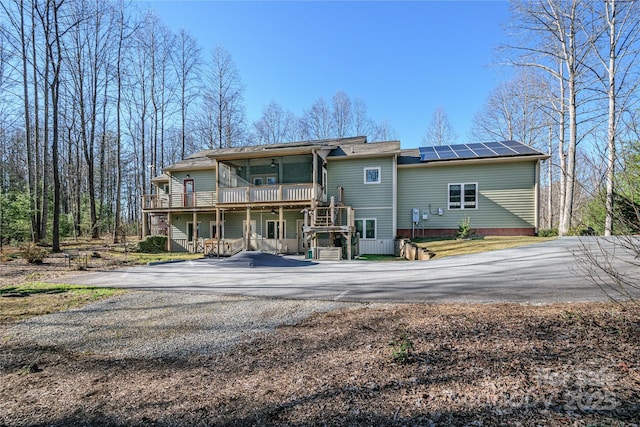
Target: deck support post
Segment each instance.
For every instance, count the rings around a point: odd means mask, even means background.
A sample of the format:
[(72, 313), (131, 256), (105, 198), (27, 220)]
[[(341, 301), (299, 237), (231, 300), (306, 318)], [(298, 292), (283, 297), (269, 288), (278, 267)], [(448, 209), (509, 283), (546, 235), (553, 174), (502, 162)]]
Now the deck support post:
[(216, 207), (216, 237), (217, 243), (216, 241), (217, 247), (217, 251), (216, 251), (218, 259), (220, 256), (220, 238), (221, 240), (220, 231), (220, 221), (221, 223), (220, 216), (220, 209)]
[(145, 239), (148, 234), (148, 232), (147, 213), (143, 211), (142, 214), (141, 221), (142, 219), (142, 239)]
[(173, 251), (172, 250), (172, 217), (170, 212), (168, 212), (167, 215), (167, 246), (166, 250), (169, 252)]
[(277, 238), (278, 238), (276, 245), (276, 249), (277, 253), (281, 253), (282, 251), (281, 245), (284, 238), (284, 222), (283, 217), (284, 211), (282, 206), (280, 206), (279, 209), (279, 219), (278, 234)]
[(251, 208), (247, 206), (246, 213), (246, 227), (245, 231), (246, 237), (245, 246), (245, 250), (250, 250), (251, 240)]
[(198, 251), (198, 237), (199, 239), (198, 232), (198, 224), (197, 220), (198, 220), (196, 211), (194, 211), (193, 214), (193, 234), (194, 248), (194, 252), (192, 253), (197, 253)]

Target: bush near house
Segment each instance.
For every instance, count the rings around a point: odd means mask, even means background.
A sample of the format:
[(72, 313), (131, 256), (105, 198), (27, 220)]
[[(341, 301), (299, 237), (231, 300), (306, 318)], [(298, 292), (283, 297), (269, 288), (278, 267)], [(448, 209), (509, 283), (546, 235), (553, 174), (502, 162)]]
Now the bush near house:
[(138, 252), (151, 253), (157, 253), (166, 252), (167, 242), (167, 237), (163, 236), (151, 236), (146, 238), (146, 240), (139, 242), (138, 247)]
[(25, 243), (20, 246), (20, 254), (22, 258), (26, 260), (30, 264), (42, 264), (44, 258), (48, 255), (48, 251), (44, 248), (40, 247), (33, 243)]

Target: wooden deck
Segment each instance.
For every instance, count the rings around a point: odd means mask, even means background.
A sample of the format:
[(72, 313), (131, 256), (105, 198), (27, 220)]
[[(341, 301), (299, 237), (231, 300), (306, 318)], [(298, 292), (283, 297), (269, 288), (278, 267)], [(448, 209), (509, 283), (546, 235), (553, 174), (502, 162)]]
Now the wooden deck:
[(280, 184), (276, 185), (253, 186), (226, 188), (220, 188), (218, 192), (213, 191), (173, 194), (150, 194), (142, 196), (142, 203), (143, 211), (199, 210), (212, 209), (218, 207), (245, 207), (280, 204), (309, 204), (320, 200), (322, 194), (320, 185), (314, 184)]

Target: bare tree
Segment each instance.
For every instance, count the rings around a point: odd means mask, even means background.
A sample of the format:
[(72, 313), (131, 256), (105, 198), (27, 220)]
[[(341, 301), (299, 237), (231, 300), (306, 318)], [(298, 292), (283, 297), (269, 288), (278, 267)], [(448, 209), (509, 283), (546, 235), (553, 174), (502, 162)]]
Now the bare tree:
[(351, 134), (353, 119), (352, 104), (350, 99), (347, 94), (342, 91), (337, 91), (332, 98), (332, 108), (333, 106), (332, 122), (335, 128), (335, 136), (341, 138), (352, 135)]
[(316, 100), (309, 110), (305, 110), (301, 121), (301, 125), (305, 139), (324, 139), (333, 137), (335, 133), (334, 128), (333, 115), (331, 109), (324, 98), (321, 97)]
[(422, 141), (423, 145), (428, 145), (437, 146), (450, 144), (454, 142), (458, 137), (443, 107), (439, 106), (434, 113), (429, 124), (427, 131)]
[(581, 238), (581, 249), (575, 255), (578, 266), (585, 277), (597, 286), (613, 301), (623, 304), (630, 302), (640, 306), (640, 236), (640, 170), (640, 132), (637, 121), (634, 117), (628, 124), (631, 140), (621, 145), (618, 158), (621, 163), (615, 174), (615, 187), (613, 216), (615, 228), (624, 234), (616, 236), (594, 237)]
[[(102, 202), (103, 180), (96, 180), (96, 168), (95, 153), (97, 148), (101, 158), (104, 154), (104, 147), (97, 146), (100, 142), (98, 138), (99, 133), (98, 124), (99, 110), (105, 100), (101, 95), (109, 81), (103, 77), (107, 74), (108, 66), (108, 53), (110, 46), (109, 36), (111, 32), (106, 17), (106, 11), (100, 2), (93, 3), (87, 0), (82, 0), (74, 3), (75, 9), (72, 16), (81, 24), (76, 26), (71, 34), (72, 46), (69, 50), (70, 58), (73, 62), (72, 69), (70, 74), (73, 80), (75, 102), (73, 103), (79, 119), (78, 124), (83, 154), (87, 169), (87, 174), (86, 178), (88, 194), (92, 238), (98, 238), (100, 233), (98, 206)], [(103, 159), (99, 164), (98, 174), (102, 175)], [(99, 195), (96, 189), (96, 182), (101, 190)]]
[(181, 153), (181, 159), (185, 158), (187, 127), (188, 117), (188, 108), (198, 96), (198, 80), (202, 61), (201, 56), (201, 51), (196, 41), (185, 29), (181, 29), (177, 36), (177, 51), (175, 57), (175, 67), (179, 89), (180, 117), (181, 133), (180, 131)]
[(395, 131), (389, 122), (384, 120), (375, 125), (375, 130), (373, 135), (373, 139), (377, 141), (387, 141), (395, 139), (396, 135)]
[(603, 2), (594, 2), (590, 4), (593, 17), (584, 31), (592, 36), (587, 39), (590, 40), (599, 67), (590, 68), (595, 74), (596, 79), (601, 85), (601, 90), (606, 96), (608, 101), (607, 124), (607, 145), (606, 194), (605, 207), (606, 211), (604, 233), (607, 237), (613, 233), (616, 154), (616, 143), (621, 114), (628, 109), (634, 100), (633, 96), (638, 86), (638, 78), (636, 68), (638, 60), (640, 36), (640, 10), (637, 2), (633, 2), (617, 0), (607, 0)]
[(521, 69), (513, 79), (502, 83), (491, 93), (482, 110), (477, 113), (473, 120), (471, 131), (472, 138), (478, 141), (497, 140), (516, 140), (531, 146), (541, 147), (546, 144), (550, 120), (545, 107), (551, 96), (547, 83), (540, 75), (529, 69)]
[[(512, 63), (518, 66), (533, 67), (542, 70), (558, 80), (561, 94), (561, 105), (560, 112), (563, 116), (558, 122), (564, 127), (564, 112), (568, 113), (568, 124), (569, 138), (567, 147), (560, 146), (558, 151), (560, 156), (560, 168), (563, 175), (562, 208), (559, 227), (559, 233), (564, 236), (571, 228), (573, 215), (576, 165), (576, 152), (578, 140), (578, 111), (581, 100), (581, 93), (588, 85), (585, 78), (589, 65), (590, 44), (585, 34), (581, 30), (585, 16), (586, 0), (575, 0), (568, 2), (557, 0), (535, 0), (528, 2), (512, 2), (514, 20), (511, 37), (516, 43), (508, 47), (520, 55)], [(564, 138), (564, 128), (559, 134)]]
[(373, 135), (376, 126), (372, 119), (368, 115), (367, 111), (367, 107), (364, 101), (359, 98), (355, 98), (353, 105), (353, 117), (352, 121), (353, 127), (353, 135), (360, 136)]
[(554, 109), (549, 107), (555, 95), (548, 83), (538, 70), (530, 68), (520, 68), (513, 79), (501, 83), (491, 93), (484, 106), (474, 117), (470, 134), (472, 139), (477, 141), (498, 140), (516, 140), (537, 148), (542, 151), (548, 151), (550, 158), (546, 163), (546, 186), (541, 193), (546, 199), (546, 214), (542, 216), (548, 229), (553, 228), (553, 218), (558, 214), (553, 203), (554, 163), (553, 157), (554, 151), (553, 141), (555, 136), (554, 130), (555, 118)]
[(211, 139), (209, 141), (211, 148), (218, 148), (229, 147), (243, 143), (245, 136), (245, 113), (243, 101), (243, 93), (244, 89), (239, 72), (229, 52), (223, 46), (218, 46), (211, 52), (211, 58), (205, 78), (207, 86), (204, 95), (204, 104), (205, 114), (210, 114), (210, 120), (205, 118), (204, 123), (209, 128), (207, 132)]
[(262, 117), (253, 125), (254, 129), (254, 137), (257, 144), (275, 144), (290, 141), (296, 138), (295, 132), (296, 122), (296, 118), (291, 112), (283, 110), (281, 106), (273, 101), (262, 109)]

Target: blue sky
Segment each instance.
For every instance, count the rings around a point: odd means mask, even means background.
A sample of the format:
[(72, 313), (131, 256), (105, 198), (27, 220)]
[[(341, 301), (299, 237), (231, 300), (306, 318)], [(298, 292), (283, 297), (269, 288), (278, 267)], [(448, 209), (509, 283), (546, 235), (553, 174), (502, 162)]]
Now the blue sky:
[(172, 30), (187, 29), (198, 41), (206, 56), (217, 45), (222, 45), (231, 53), (245, 85), (245, 103), (250, 124), (258, 119), (264, 106), (273, 100), (299, 116), (319, 97), (329, 100), (336, 91), (342, 90), (352, 98), (362, 98), (367, 105), (369, 115), (376, 121), (388, 120), (405, 149), (419, 146), (434, 112), (440, 105), (444, 107), (459, 137), (457, 142), (466, 142), (473, 116), (481, 108), (490, 92), (507, 74), (507, 70), (493, 65), (496, 47), (504, 41), (503, 27), (509, 20), (509, 7), (507, 1), (419, 1), (397, 2), (375, 1), (287, 1), (283, 2), (215, 1), (156, 1), (148, 3)]

